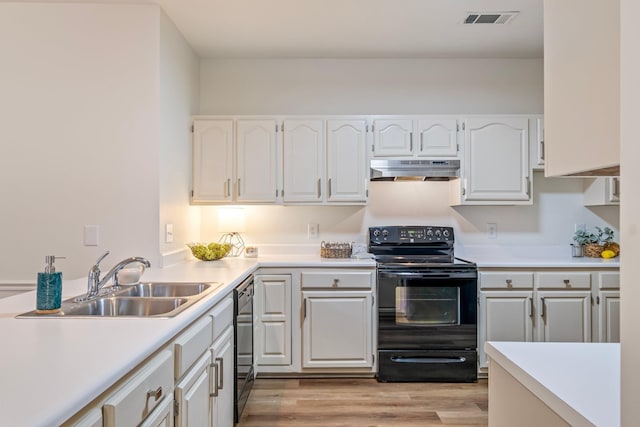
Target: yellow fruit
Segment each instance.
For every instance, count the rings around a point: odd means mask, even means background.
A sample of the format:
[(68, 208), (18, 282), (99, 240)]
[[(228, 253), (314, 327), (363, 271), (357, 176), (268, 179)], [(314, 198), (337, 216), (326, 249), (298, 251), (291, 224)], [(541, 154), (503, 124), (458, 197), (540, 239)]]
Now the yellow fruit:
[(616, 253), (612, 250), (605, 250), (601, 253), (601, 257), (606, 259), (615, 257), (616, 255)]

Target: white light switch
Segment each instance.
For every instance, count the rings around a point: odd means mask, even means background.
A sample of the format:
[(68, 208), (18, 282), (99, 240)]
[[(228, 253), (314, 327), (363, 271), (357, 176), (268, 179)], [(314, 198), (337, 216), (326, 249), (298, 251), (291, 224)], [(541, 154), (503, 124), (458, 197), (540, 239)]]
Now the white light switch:
[(173, 241), (173, 224), (169, 223), (168, 223), (166, 224), (165, 225), (165, 243), (172, 243)]
[(309, 223), (308, 226), (308, 239), (313, 239), (318, 238), (319, 234), (319, 224), (315, 223)]
[(99, 242), (99, 225), (84, 225), (84, 246), (98, 246)]

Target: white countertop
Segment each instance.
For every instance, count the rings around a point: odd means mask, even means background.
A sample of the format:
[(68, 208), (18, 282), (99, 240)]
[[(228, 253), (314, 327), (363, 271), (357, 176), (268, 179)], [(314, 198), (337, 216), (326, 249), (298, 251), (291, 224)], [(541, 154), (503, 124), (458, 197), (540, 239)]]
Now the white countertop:
[[(374, 260), (327, 259), (303, 255), (299, 256), (274, 256), (254, 259), (244, 258), (227, 258), (213, 262), (191, 261), (164, 268), (150, 268), (143, 274), (142, 281), (174, 281), (185, 282), (200, 281), (224, 283), (216, 291), (173, 318), (81, 318), (15, 319), (17, 315), (34, 309), (36, 297), (33, 291), (0, 300), (0, 340), (3, 344), (2, 371), (0, 378), (0, 426), (29, 427), (58, 425), (80, 410), (214, 305), (259, 267), (375, 267)], [(86, 292), (86, 279), (63, 281), (63, 300)]]
[(524, 247), (516, 246), (467, 246), (455, 248), (455, 256), (475, 262), (479, 268), (620, 268), (620, 257), (608, 259), (585, 257), (571, 257), (571, 246), (528, 246)]
[(611, 343), (592, 343), (486, 342), (485, 350), (491, 359), (491, 364), (497, 363), (572, 426), (589, 425), (613, 427), (620, 425), (620, 345)]

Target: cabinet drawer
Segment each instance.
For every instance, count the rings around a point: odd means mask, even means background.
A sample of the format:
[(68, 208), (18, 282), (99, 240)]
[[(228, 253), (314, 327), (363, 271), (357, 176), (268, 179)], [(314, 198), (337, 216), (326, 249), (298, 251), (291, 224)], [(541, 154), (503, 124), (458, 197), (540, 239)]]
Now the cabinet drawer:
[(620, 289), (620, 272), (601, 272), (597, 274), (599, 278), (598, 283), (600, 289)]
[(533, 272), (510, 272), (479, 272), (479, 278), (480, 288), (483, 289), (491, 288), (496, 289), (532, 289), (534, 283)]
[(212, 310), (208, 313), (213, 320), (213, 329), (212, 342), (216, 340), (228, 327), (233, 325), (234, 308), (233, 305), (233, 297), (229, 297), (219, 302)]
[(371, 288), (374, 278), (374, 271), (318, 271), (302, 272), (301, 277), (301, 282), (302, 288)]
[(191, 326), (174, 341), (175, 363), (175, 379), (180, 378), (190, 367), (208, 348), (212, 343), (212, 320), (210, 316), (206, 316)]
[(591, 272), (539, 272), (537, 275), (537, 285), (538, 289), (590, 289), (591, 285)]
[(162, 401), (165, 396), (171, 396), (173, 392), (173, 356), (170, 350), (165, 350), (148, 362), (127, 382), (107, 400), (103, 406), (104, 427), (128, 426), (137, 425), (149, 415), (154, 408)]

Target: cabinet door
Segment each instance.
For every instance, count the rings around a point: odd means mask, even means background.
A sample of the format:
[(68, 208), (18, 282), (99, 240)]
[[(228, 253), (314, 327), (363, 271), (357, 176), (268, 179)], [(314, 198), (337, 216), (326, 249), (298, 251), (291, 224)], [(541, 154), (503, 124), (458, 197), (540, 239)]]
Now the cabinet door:
[(368, 179), (369, 167), (367, 163), (366, 146), (366, 120), (327, 120), (327, 202), (365, 202)]
[(193, 184), (192, 201), (196, 202), (203, 201), (228, 201), (232, 200), (233, 158), (233, 145), (234, 147), (233, 120), (195, 120), (193, 136)]
[(535, 137), (532, 139), (533, 143), (531, 144), (532, 156), (532, 168), (536, 170), (544, 170), (545, 145), (544, 140), (544, 118), (535, 118)]
[(476, 118), (466, 120), (465, 127), (465, 141), (464, 148), (465, 152), (464, 185), (464, 201), (527, 201), (531, 200), (529, 187), (530, 183), (530, 167), (528, 157), (528, 118)]
[(323, 200), (325, 144), (324, 139), (323, 124), (322, 120), (285, 120), (283, 136), (284, 154), (284, 202), (318, 202)]
[(526, 342), (533, 341), (533, 321), (534, 317), (533, 300), (533, 293), (529, 291), (488, 291), (480, 293), (480, 306), (479, 345), (479, 361), (480, 367), (487, 367), (488, 359), (484, 351), (484, 342), (489, 341), (517, 341)]
[(277, 152), (278, 136), (276, 120), (238, 120), (236, 125), (237, 157), (236, 197), (238, 201), (247, 202), (275, 202), (277, 198), (278, 171)]
[(175, 423), (176, 427), (186, 427), (207, 426), (210, 422), (212, 411), (211, 400), (210, 395), (212, 387), (212, 360), (210, 351), (206, 351), (184, 377), (175, 387), (175, 397), (177, 404), (177, 413), (175, 419)]
[(379, 119), (373, 121), (373, 157), (402, 156), (411, 156), (413, 153), (413, 121), (410, 119)]
[(173, 408), (174, 400), (170, 396), (164, 398), (164, 399), (145, 420), (144, 422), (140, 424), (140, 427), (174, 427), (174, 417)]
[(418, 147), (417, 150), (417, 156), (442, 157), (456, 157), (458, 153), (457, 132), (458, 125), (456, 119), (450, 119), (424, 118), (417, 122)]
[(537, 291), (537, 311), (539, 323), (538, 332), (538, 341), (553, 342), (591, 342), (591, 291)]
[(599, 342), (620, 342), (620, 291), (600, 291), (597, 298), (598, 308), (598, 324), (599, 322), (598, 339)]
[(258, 365), (277, 365), (288, 366), (292, 364), (291, 347), (292, 332), (291, 327), (291, 275), (254, 275), (255, 295), (254, 305), (257, 316), (256, 361)]
[(620, 204), (620, 177), (599, 177), (597, 178), (585, 178), (583, 182), (583, 204), (586, 206), (595, 206), (618, 205)]
[(372, 367), (372, 291), (306, 291), (302, 293), (303, 299), (303, 368), (352, 367)]
[(234, 356), (233, 333), (233, 327), (231, 327), (211, 346), (211, 352), (213, 359), (213, 363), (217, 373), (214, 377), (214, 386), (212, 394), (213, 399), (212, 404), (212, 425), (216, 427), (233, 427), (234, 423), (234, 386), (235, 382), (234, 373)]

